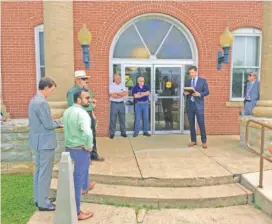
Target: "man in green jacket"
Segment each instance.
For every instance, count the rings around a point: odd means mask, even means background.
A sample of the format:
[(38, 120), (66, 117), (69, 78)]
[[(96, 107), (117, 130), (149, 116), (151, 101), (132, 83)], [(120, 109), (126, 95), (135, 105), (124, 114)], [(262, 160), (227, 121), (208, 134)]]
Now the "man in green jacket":
[(91, 153), (91, 160), (100, 161), (104, 161), (104, 158), (103, 158), (98, 155), (96, 141), (96, 117), (94, 112), (95, 104), (96, 106), (96, 101), (97, 100), (93, 99), (93, 93), (88, 88), (88, 80), (89, 76), (87, 76), (85, 71), (83, 70), (77, 70), (79, 71), (75, 71), (75, 84), (72, 88), (68, 90), (67, 95), (67, 101), (68, 107), (71, 107), (73, 104), (74, 95), (75, 91), (83, 87), (87, 89), (91, 98), (91, 102), (89, 106), (84, 109), (88, 112), (88, 113), (91, 119), (91, 126), (93, 134), (93, 150)]
[(71, 158), (74, 162), (74, 183), (75, 193), (76, 205), (78, 220), (84, 220), (89, 218), (93, 216), (93, 212), (84, 212), (80, 210), (81, 189), (84, 189), (87, 193), (89, 189), (88, 183), (89, 175), (90, 153), (93, 147), (93, 134), (91, 128), (91, 121), (90, 117), (85, 108), (88, 107), (91, 101), (91, 98), (87, 90), (83, 88), (80, 88), (75, 91), (74, 96), (74, 104), (65, 111), (63, 117), (63, 121), (65, 141), (65, 150), (70, 153)]

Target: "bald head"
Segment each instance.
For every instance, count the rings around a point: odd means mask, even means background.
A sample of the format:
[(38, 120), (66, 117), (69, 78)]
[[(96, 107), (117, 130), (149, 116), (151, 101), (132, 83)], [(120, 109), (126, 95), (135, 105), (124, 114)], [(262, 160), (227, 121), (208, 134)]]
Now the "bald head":
[(114, 78), (114, 83), (119, 84), (120, 84), (121, 80), (121, 78), (119, 74), (114, 74), (113, 80)]

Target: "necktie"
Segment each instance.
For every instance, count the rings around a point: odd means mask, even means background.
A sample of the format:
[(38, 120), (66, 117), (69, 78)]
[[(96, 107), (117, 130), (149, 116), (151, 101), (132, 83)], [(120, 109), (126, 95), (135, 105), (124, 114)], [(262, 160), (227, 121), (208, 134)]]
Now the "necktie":
[(250, 95), (251, 90), (252, 86), (252, 83), (249, 83), (249, 85), (247, 89), (246, 98), (246, 100), (251, 100)]
[[(195, 78), (193, 78), (192, 81), (192, 87), (195, 88)], [(194, 96), (192, 96), (191, 99), (192, 102), (194, 102)]]
[(193, 78), (193, 88), (195, 88), (195, 78)]

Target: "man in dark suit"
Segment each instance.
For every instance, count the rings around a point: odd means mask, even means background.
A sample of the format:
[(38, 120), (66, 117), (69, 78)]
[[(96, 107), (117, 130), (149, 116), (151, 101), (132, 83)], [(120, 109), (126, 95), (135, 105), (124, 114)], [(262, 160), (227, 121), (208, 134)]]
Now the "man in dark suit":
[(190, 129), (191, 139), (191, 141), (188, 146), (191, 147), (195, 145), (197, 145), (196, 135), (195, 122), (195, 116), (197, 119), (197, 121), (200, 129), (201, 135), (202, 146), (204, 149), (207, 148), (207, 143), (206, 145), (207, 140), (205, 128), (204, 115), (204, 97), (209, 95), (209, 91), (208, 86), (206, 80), (198, 76), (197, 67), (195, 66), (191, 66), (188, 71), (191, 78), (185, 83), (185, 87), (193, 87), (195, 91), (193, 94), (189, 94), (191, 93), (185, 91), (184, 94), (187, 98), (187, 110)]

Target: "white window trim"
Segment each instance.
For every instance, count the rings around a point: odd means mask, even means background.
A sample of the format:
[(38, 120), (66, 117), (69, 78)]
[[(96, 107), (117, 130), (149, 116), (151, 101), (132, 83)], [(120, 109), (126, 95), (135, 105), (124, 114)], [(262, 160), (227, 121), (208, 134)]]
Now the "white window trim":
[(41, 74), (40, 70), (41, 66), (40, 61), (40, 51), (39, 38), (39, 34), (40, 32), (44, 32), (44, 25), (43, 24), (36, 26), (34, 29), (35, 46), (35, 54), (36, 70), (36, 86), (38, 90), (38, 84), (41, 78)]
[[(259, 66), (254, 66), (250, 67), (244, 66), (234, 66), (237, 68), (246, 68), (259, 69), (259, 71), (257, 75), (259, 81), (260, 81), (261, 67), (261, 61), (262, 43), (262, 32), (260, 29), (252, 28), (240, 28), (232, 32), (234, 36), (234, 37), (239, 36), (248, 37), (252, 36), (255, 37), (259, 37), (260, 42), (259, 59)], [(231, 74), (230, 81), (230, 93), (229, 98), (230, 96), (230, 101), (236, 102), (239, 101), (244, 101), (244, 98), (233, 98), (232, 95), (232, 90), (233, 72), (233, 55), (232, 53), (231, 66), (231, 71), (230, 76)], [(235, 47), (233, 44), (232, 52), (233, 54), (233, 48)]]

